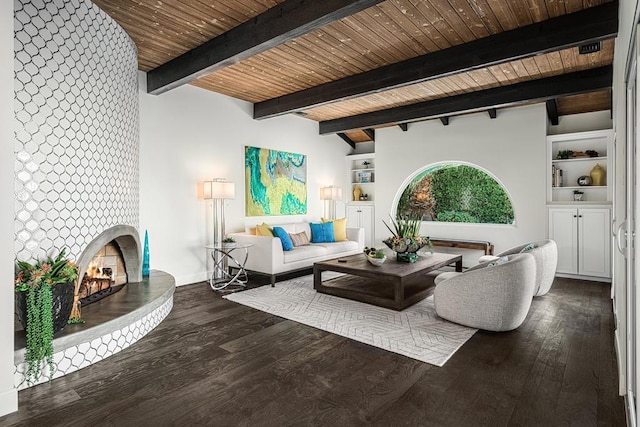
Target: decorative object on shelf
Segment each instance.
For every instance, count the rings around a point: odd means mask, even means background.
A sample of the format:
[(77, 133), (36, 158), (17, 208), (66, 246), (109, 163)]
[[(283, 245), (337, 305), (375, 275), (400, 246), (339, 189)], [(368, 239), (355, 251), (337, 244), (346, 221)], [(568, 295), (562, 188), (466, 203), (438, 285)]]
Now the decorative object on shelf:
[(360, 195), (359, 198), (360, 201), (367, 201), (368, 199), (368, 194), (364, 193)]
[(380, 249), (365, 247), (363, 251), (368, 261), (375, 266), (380, 266), (384, 263), (387, 258), (384, 252)]
[(554, 164), (552, 167), (552, 187), (562, 187), (563, 185), (563, 173), (562, 169), (557, 168)]
[(584, 192), (579, 190), (574, 190), (573, 193), (573, 197), (574, 201), (582, 201), (583, 199)]
[(591, 177), (587, 175), (583, 175), (578, 178), (577, 183), (580, 186), (590, 186), (592, 182)]
[(590, 176), (592, 181), (592, 185), (597, 186), (604, 186), (606, 181), (605, 180), (606, 172), (597, 162), (596, 164), (593, 168), (590, 173)]
[(149, 277), (150, 265), (149, 243), (148, 241), (148, 232), (149, 231), (145, 230), (145, 234), (143, 250), (142, 274), (143, 277)]
[(585, 154), (586, 153), (589, 157), (599, 157), (599, 153), (597, 151), (593, 150), (586, 150)]
[(33, 264), (23, 261), (17, 261), (17, 275), (15, 281), (15, 288), (16, 296), (15, 301), (17, 314), (26, 332), (26, 344), (27, 382), (30, 384), (38, 379), (42, 371), (47, 367), (50, 381), (54, 372), (53, 359), (53, 335), (64, 328), (68, 321), (73, 307), (75, 284), (77, 277), (77, 265), (65, 258), (66, 247), (54, 258), (50, 256), (45, 260), (41, 260)]
[(399, 217), (395, 219), (390, 216), (393, 229), (383, 220), (384, 225), (394, 235), (382, 241), (384, 244), (395, 252), (397, 261), (404, 262), (416, 262), (418, 258), (418, 250), (428, 245), (431, 253), (433, 253), (432, 245), (429, 237), (419, 235), (419, 231), (421, 223), (421, 219), (417, 218)]
[(372, 176), (371, 172), (358, 172), (358, 182), (363, 183), (368, 183), (372, 182)]
[(573, 152), (572, 150), (559, 150), (558, 154), (557, 155), (557, 159), (568, 159), (572, 156)]
[(362, 192), (359, 186), (356, 185), (353, 189), (353, 200), (355, 201), (359, 201), (362, 194)]
[(321, 187), (320, 192), (320, 199), (324, 201), (324, 217), (334, 220), (336, 217), (336, 200), (342, 200), (342, 188), (331, 185), (332, 186)]
[(368, 169), (371, 164), (372, 163), (366, 160), (365, 159), (362, 163), (362, 165), (364, 169)]

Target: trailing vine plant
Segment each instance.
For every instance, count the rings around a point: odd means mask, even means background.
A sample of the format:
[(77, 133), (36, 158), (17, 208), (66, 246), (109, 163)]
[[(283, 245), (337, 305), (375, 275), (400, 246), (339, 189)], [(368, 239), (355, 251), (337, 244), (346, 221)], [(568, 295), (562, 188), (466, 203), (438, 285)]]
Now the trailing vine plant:
[(52, 287), (62, 283), (75, 282), (77, 275), (77, 268), (75, 264), (65, 258), (66, 249), (63, 249), (56, 258), (49, 257), (43, 261), (39, 261), (33, 264), (23, 261), (17, 261), (18, 272), (15, 282), (15, 293), (26, 293), (26, 323), (25, 327), (26, 337), (26, 361), (27, 365), (26, 378), (29, 385), (38, 380), (41, 370), (48, 365), (49, 381), (54, 373), (53, 354), (53, 337), (54, 333), (53, 314), (53, 300)]

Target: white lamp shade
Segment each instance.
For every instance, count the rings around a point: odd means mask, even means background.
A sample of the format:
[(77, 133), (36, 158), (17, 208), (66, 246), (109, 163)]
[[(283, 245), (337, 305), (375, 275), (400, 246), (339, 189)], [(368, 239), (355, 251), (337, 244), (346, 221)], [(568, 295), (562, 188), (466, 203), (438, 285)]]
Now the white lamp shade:
[(203, 195), (204, 199), (235, 199), (235, 184), (232, 182), (213, 180), (215, 181), (205, 181), (203, 184)]
[(320, 199), (323, 200), (338, 200), (342, 199), (342, 189), (339, 187), (332, 186), (329, 186), (325, 187), (321, 187), (320, 192)]

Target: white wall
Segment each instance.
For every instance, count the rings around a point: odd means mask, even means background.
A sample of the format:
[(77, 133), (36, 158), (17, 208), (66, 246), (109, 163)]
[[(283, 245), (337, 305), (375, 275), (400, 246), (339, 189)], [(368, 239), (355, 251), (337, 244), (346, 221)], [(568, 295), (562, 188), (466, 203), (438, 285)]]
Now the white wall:
[(602, 111), (560, 116), (558, 125), (554, 125), (548, 124), (547, 134), (550, 135), (597, 130), (608, 129), (613, 129), (613, 121), (611, 115), (611, 110), (606, 111)]
[(13, 64), (13, 2), (0, 2), (0, 63), (4, 64), (0, 69), (0, 99), (4, 99), (0, 104), (0, 199), (4, 200), (0, 206), (0, 284), (0, 320), (0, 376), (0, 416), (17, 410), (17, 392), (13, 385), (14, 357), (14, 333), (13, 328), (14, 299), (13, 288), (9, 284), (13, 283), (14, 272), (13, 233), (13, 205), (14, 189), (13, 176), (14, 143), (13, 128), (14, 117), (13, 104), (13, 67), (6, 64)]
[[(198, 198), (199, 183), (214, 178), (223, 178), (236, 183), (236, 198), (225, 202), (226, 232), (243, 231), (245, 226), (252, 226), (263, 221), (271, 224), (319, 219), (324, 209), (319, 196), (319, 187), (333, 184), (342, 185), (345, 169), (345, 156), (352, 149), (337, 136), (319, 136), (316, 122), (293, 116), (288, 116), (259, 121), (253, 120), (251, 104), (188, 85), (183, 86), (158, 96), (146, 94), (146, 75), (140, 72), (140, 232), (149, 231), (150, 260), (151, 268), (163, 270), (175, 276), (178, 285), (192, 283), (206, 279), (206, 252), (204, 247), (210, 240), (210, 202)], [(265, 217), (244, 217), (244, 149), (247, 145), (307, 154), (308, 212), (306, 216)]]
[[(544, 103), (530, 106), (499, 110), (497, 118), (492, 120), (486, 112), (454, 117), (446, 127), (437, 119), (410, 125), (408, 131), (404, 132), (397, 127), (377, 130), (376, 141), (376, 240), (380, 241), (390, 235), (380, 220), (387, 218), (394, 208), (394, 202), (403, 188), (403, 183), (418, 170), (429, 164), (444, 161), (463, 161), (475, 164), (491, 172), (506, 188), (512, 199), (516, 221), (516, 225), (494, 225), (429, 223), (422, 228), (422, 234), (436, 237), (492, 241), (495, 246), (496, 253), (520, 243), (546, 238), (546, 112)], [(464, 265), (471, 265), (477, 261), (478, 251), (470, 252), (464, 258)]]

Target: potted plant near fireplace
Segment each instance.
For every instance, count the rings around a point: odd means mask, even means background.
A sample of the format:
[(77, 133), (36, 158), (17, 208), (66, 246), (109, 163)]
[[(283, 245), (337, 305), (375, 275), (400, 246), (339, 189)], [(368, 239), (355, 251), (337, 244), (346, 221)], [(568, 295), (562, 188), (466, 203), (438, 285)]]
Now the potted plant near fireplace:
[(26, 333), (26, 357), (27, 369), (26, 376), (28, 383), (36, 381), (45, 365), (49, 367), (49, 379), (53, 374), (53, 335), (64, 328), (69, 318), (73, 304), (75, 283), (77, 276), (77, 266), (65, 257), (66, 249), (62, 249), (55, 258), (51, 256), (44, 260), (40, 260), (33, 264), (23, 261), (17, 261), (15, 285), (16, 299), (16, 311)]

